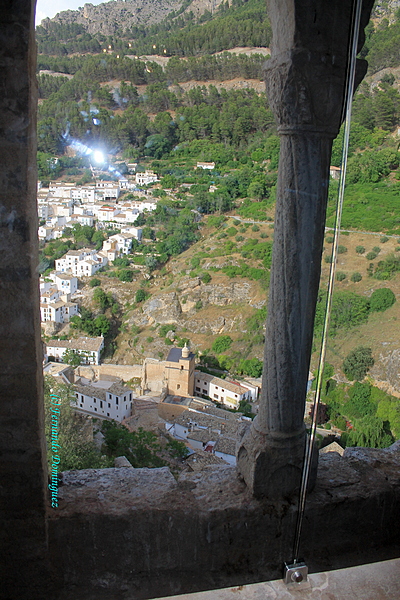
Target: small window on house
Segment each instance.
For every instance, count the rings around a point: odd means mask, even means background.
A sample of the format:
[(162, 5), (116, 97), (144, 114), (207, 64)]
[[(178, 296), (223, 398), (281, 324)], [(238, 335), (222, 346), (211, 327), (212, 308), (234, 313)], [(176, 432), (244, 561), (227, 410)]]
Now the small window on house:
[(208, 390), (204, 389), (203, 389), (203, 394), (206, 394), (207, 396)]
[(100, 401), (100, 408), (103, 408), (103, 403), (104, 402)]
[(111, 404), (109, 402), (108, 404), (108, 408), (111, 408)]
[(198, 387), (196, 387), (196, 391), (200, 391), (199, 392), (202, 390)]
[(184, 367), (182, 364), (180, 368), (182, 371), (184, 368)]
[(95, 406), (94, 410), (97, 412), (97, 408)]
[(119, 400), (117, 396), (116, 398), (116, 405), (120, 404), (119, 403)]
[(95, 397), (93, 400), (93, 401), (95, 405), (97, 401)]
[(218, 386), (215, 386), (215, 389), (218, 389)]
[(220, 390), (223, 392), (224, 392), (224, 389)]
[(180, 389), (180, 384), (177, 384), (177, 389)]
[(217, 399), (218, 399), (218, 395), (214, 394), (214, 398)]
[(110, 415), (110, 413), (107, 413), (108, 418)]

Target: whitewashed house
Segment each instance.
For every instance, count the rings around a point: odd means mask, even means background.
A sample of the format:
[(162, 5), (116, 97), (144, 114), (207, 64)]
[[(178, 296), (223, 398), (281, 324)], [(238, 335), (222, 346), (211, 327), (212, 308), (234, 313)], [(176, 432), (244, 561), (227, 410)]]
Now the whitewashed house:
[(50, 208), (49, 204), (47, 201), (42, 203), (38, 203), (38, 219), (46, 221), (51, 215), (52, 217), (52, 212)]
[(77, 220), (80, 225), (84, 226), (88, 226), (93, 227), (95, 221), (93, 216), (91, 215), (85, 214), (81, 214), (77, 216)]
[(124, 233), (132, 235), (133, 238), (140, 242), (142, 238), (142, 228), (140, 228), (132, 226), (128, 226), (121, 229), (121, 234)]
[(116, 250), (120, 254), (129, 254), (132, 247), (132, 241), (134, 237), (131, 233), (118, 233), (111, 236), (103, 242), (102, 252), (106, 252), (110, 250)]
[(194, 393), (207, 396), (213, 400), (232, 408), (238, 408), (240, 401), (244, 399), (251, 400), (252, 396), (250, 389), (242, 386), (199, 371), (195, 371)]
[(58, 182), (50, 182), (49, 187), (49, 191), (53, 193), (53, 195), (59, 198), (71, 198), (71, 191), (76, 185), (72, 183)]
[(71, 197), (74, 201), (91, 202), (95, 202), (95, 197), (96, 187), (93, 185), (87, 185), (83, 186), (79, 186), (71, 188)]
[(102, 181), (97, 181), (96, 184), (96, 197), (101, 198), (105, 200), (117, 200), (120, 194), (120, 187), (118, 182)]
[(67, 294), (72, 295), (77, 291), (78, 287), (78, 280), (76, 276), (70, 274), (64, 273), (53, 272), (50, 276), (51, 276), (58, 290), (63, 294)]
[(57, 272), (66, 273), (64, 272), (70, 273), (77, 277), (87, 276), (91, 276), (108, 263), (108, 260), (106, 256), (91, 249), (86, 248), (79, 250), (69, 250), (64, 256), (59, 259), (55, 260), (55, 268)]
[(197, 169), (202, 168), (200, 169), (211, 170), (215, 168), (215, 162), (202, 162), (198, 161), (196, 167)]
[(98, 210), (97, 215), (98, 220), (103, 222), (112, 221), (117, 214), (119, 214), (120, 210), (119, 207), (115, 206), (110, 206), (104, 205)]
[(100, 356), (101, 352), (104, 347), (104, 338), (101, 336), (92, 338), (88, 337), (83, 337), (67, 340), (50, 340), (45, 343), (45, 355), (54, 362), (63, 362), (64, 355), (67, 349), (73, 350), (77, 352), (81, 355), (83, 364), (100, 364)]
[(147, 170), (144, 172), (140, 173), (136, 173), (135, 178), (137, 184), (140, 185), (147, 185), (158, 181), (158, 177), (157, 176), (153, 171)]
[(52, 235), (53, 227), (51, 226), (40, 226), (38, 229), (38, 237), (40, 241), (48, 241), (52, 239)]
[(85, 384), (81, 381), (74, 386), (76, 402), (73, 406), (80, 411), (90, 414), (97, 417), (120, 422), (124, 419), (130, 417), (132, 412), (132, 397), (133, 393), (131, 389), (116, 382), (102, 380)]
[(47, 322), (51, 321), (57, 323), (63, 324), (69, 322), (72, 316), (79, 314), (78, 304), (72, 302), (66, 301), (60, 299), (50, 303), (40, 303), (41, 322)]

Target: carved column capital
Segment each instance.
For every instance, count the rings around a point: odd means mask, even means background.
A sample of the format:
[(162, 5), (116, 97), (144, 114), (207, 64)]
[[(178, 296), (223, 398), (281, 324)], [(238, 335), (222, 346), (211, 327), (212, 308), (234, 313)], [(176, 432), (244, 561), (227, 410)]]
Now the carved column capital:
[[(312, 52), (307, 49), (296, 49), (280, 53), (265, 63), (265, 75), (266, 91), (270, 107), (273, 111), (278, 125), (278, 131), (279, 135), (314, 134), (333, 139), (338, 133), (342, 121), (346, 64), (343, 63), (343, 58), (328, 53)], [(359, 59), (357, 76), (360, 82), (366, 71), (367, 65), (365, 61)]]

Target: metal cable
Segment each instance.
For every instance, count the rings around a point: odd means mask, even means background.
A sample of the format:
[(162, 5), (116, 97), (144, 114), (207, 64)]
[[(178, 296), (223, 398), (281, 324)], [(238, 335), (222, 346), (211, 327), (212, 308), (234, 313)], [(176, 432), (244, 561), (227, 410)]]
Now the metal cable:
[(360, 24), (362, 0), (355, 0), (353, 7), (351, 41), (349, 45), (349, 54), (346, 87), (344, 134), (342, 153), (341, 169), (337, 202), (336, 207), (336, 214), (332, 252), (323, 329), (315, 395), (313, 409), (313, 416), (311, 430), (306, 445), (299, 499), (299, 507), (293, 551), (293, 565), (299, 561), (299, 550), (302, 526), (304, 516), (309, 476), (317, 424), (317, 415), (321, 394), (329, 325), (336, 268), (340, 230), (348, 155), (352, 100), (354, 91), (357, 48)]

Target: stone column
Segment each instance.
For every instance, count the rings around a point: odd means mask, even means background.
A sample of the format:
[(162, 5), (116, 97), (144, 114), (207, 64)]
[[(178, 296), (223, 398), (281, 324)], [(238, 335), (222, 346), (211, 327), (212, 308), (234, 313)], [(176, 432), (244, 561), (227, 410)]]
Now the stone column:
[[(342, 119), (352, 5), (352, 0), (270, 0), (268, 6), (273, 32), (272, 59), (266, 63), (266, 87), (269, 103), (275, 115), (281, 140), (275, 223), (274, 245), (269, 298), (262, 390), (259, 414), (241, 441), (238, 453), (238, 469), (255, 496), (281, 499), (293, 495), (299, 488), (305, 445), (304, 409), (313, 332), (313, 326), (320, 274), (332, 143), (339, 130)], [(356, 80), (360, 82), (366, 71), (366, 61), (359, 61)], [(373, 2), (369, 0), (364, 5), (362, 26), (366, 24)], [(316, 454), (313, 472), (314, 479), (316, 472)]]
[(0, 598), (38, 599), (47, 597), (48, 570), (46, 564), (47, 543), (46, 522), (46, 498), (47, 478), (43, 420), (42, 349), (40, 334), (38, 271), (36, 144), (36, 120), (37, 88), (35, 72), (36, 58), (36, 46), (34, 38), (34, 14), (35, 2), (30, 0), (8, 0), (0, 5), (0, 61), (1, 83), (0, 106), (0, 404), (0, 483), (1, 557), (2, 567), (0, 590)]

